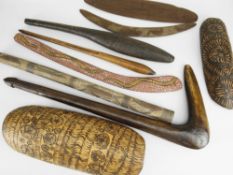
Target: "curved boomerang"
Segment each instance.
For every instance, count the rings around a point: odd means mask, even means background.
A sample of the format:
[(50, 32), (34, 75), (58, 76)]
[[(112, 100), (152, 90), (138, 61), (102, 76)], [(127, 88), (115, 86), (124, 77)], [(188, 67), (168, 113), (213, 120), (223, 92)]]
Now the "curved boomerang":
[(93, 78), (114, 86), (129, 90), (141, 92), (167, 92), (174, 91), (178, 90), (182, 88), (182, 83), (177, 77), (173, 76), (167, 76), (145, 77), (131, 77), (122, 75), (105, 70), (68, 55), (49, 46), (35, 39), (19, 33), (14, 36), (15, 41), (34, 52), (39, 54), (45, 57), (66, 67)]
[(195, 24), (197, 23), (185, 23), (171, 26), (161, 27), (134, 27), (122, 25), (108, 20), (93, 14), (85, 10), (81, 9), (80, 12), (82, 15), (90, 21), (103, 28), (115, 33), (118, 33), (127, 36), (153, 37), (165, 36), (174, 34), (185, 31), (197, 25)]

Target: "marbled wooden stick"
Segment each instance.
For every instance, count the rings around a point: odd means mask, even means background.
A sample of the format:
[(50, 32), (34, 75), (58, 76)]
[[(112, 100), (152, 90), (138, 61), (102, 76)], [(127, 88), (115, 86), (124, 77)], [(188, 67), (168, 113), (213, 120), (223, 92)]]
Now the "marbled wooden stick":
[(31, 73), (51, 80), (65, 85), (83, 92), (100, 98), (126, 108), (133, 110), (133, 111), (141, 113), (145, 115), (145, 117), (149, 117), (153, 119), (160, 119), (171, 123), (174, 113), (174, 112), (170, 110), (151, 104), (133, 97), (126, 95), (104, 87), (87, 81), (59, 71), (53, 69), (45, 66), (41, 65), (19, 58), (6, 54), (0, 52), (0, 63), (6, 64)]

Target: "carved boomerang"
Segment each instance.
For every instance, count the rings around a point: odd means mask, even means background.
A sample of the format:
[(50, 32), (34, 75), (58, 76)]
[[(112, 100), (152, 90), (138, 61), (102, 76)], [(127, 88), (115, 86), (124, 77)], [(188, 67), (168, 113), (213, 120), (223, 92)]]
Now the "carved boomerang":
[(155, 74), (155, 73), (152, 69), (145, 65), (140, 63), (128, 60), (125, 59), (120, 57), (105, 53), (100, 51), (94, 50), (76, 45), (63, 41), (53, 38), (42, 35), (28, 31), (24, 30), (18, 30), (22, 33), (33, 37), (47, 41), (64, 47), (71, 49), (87, 54), (101, 59), (107, 61), (125, 68), (139, 73), (151, 75)]
[(175, 34), (189, 29), (195, 26), (197, 24), (195, 23), (184, 23), (176, 25), (163, 27), (135, 27), (123, 25), (113, 22), (93, 14), (85, 10), (81, 9), (80, 12), (85, 18), (99, 26), (112, 32), (118, 33), (127, 36), (131, 36), (150, 37), (154, 37), (165, 36)]
[(16, 42), (29, 49), (45, 57), (62, 65), (66, 67), (93, 78), (101, 81), (124, 89), (141, 92), (167, 92), (174, 91), (178, 90), (182, 88), (182, 83), (177, 77), (173, 76), (167, 76), (145, 77), (132, 77), (126, 76), (111, 72), (95, 66), (73, 57), (55, 49), (35, 39), (19, 33), (20, 34), (16, 34), (14, 38)]
[(189, 107), (189, 119), (187, 123), (183, 125), (178, 125), (170, 124), (157, 120), (152, 120), (138, 114), (123, 110), (103, 104), (65, 93), (23, 81), (13, 78), (8, 78), (4, 80), (9, 86), (17, 88), (39, 95), (70, 105), (89, 111), (102, 116), (109, 119), (140, 129), (144, 131), (163, 138), (183, 146), (194, 149), (200, 149), (204, 147), (208, 144), (209, 140), (209, 130), (208, 121), (204, 105), (198, 84), (195, 76), (190, 66), (185, 66), (185, 76), (186, 90), (188, 99)]

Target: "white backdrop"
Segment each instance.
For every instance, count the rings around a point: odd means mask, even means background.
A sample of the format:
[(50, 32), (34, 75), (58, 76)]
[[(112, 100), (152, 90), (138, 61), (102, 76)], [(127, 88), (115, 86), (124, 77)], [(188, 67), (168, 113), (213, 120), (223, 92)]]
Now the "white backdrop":
[[(175, 62), (169, 64), (165, 64), (145, 61), (126, 56), (123, 57), (143, 63), (153, 68), (160, 75), (172, 74), (183, 80), (183, 69), (185, 64), (192, 65), (200, 85), (210, 123), (211, 135), (211, 139), (209, 144), (206, 148), (197, 151), (188, 149), (164, 140), (141, 131), (137, 130), (145, 139), (146, 145), (146, 151), (144, 165), (141, 175), (168, 175), (175, 174), (180, 175), (213, 174), (233, 174), (233, 168), (232, 164), (233, 160), (233, 112), (219, 106), (211, 100), (207, 92), (203, 74), (200, 52), (199, 29), (202, 22), (209, 17), (220, 17), (226, 24), (231, 41), (233, 41), (233, 14), (232, 10), (233, 4), (233, 0), (187, 0), (183, 1), (177, 0), (164, 0), (163, 2), (172, 3), (195, 11), (199, 16), (198, 25), (194, 28), (188, 31), (172, 36), (155, 38), (139, 38), (139, 39), (155, 45), (164, 49), (176, 56)], [(24, 20), (25, 17), (64, 23), (98, 29), (102, 29), (87, 20), (78, 12), (81, 7), (101, 16), (123, 24), (138, 26), (156, 26), (169, 25), (164, 23), (151, 22), (122, 17), (98, 10), (86, 4), (81, 0), (22, 0), (18, 1), (14, 0), (0, 0), (0, 51), (15, 55), (38, 63), (43, 64), (105, 86), (113, 89), (174, 110), (176, 111), (175, 116), (174, 123), (181, 123), (186, 122), (188, 113), (186, 97), (184, 89), (177, 92), (162, 94), (154, 94), (138, 93), (132, 92), (108, 85), (75, 72), (46, 59), (26, 49), (14, 42), (13, 38), (18, 29), (25, 29), (65, 40), (79, 45), (101, 50), (117, 55), (122, 56), (90, 41), (80, 37), (56, 31), (39, 28), (25, 25)], [(0, 126), (5, 117), (9, 112), (18, 107), (28, 105), (42, 105), (79, 111), (79, 110), (57, 102), (50, 100), (15, 89), (10, 88), (2, 82), (3, 79), (10, 76), (19, 78), (51, 87), (60, 90), (103, 102), (100, 100), (64, 86), (24, 72), (1, 64), (0, 67)], [(81, 175), (86, 173), (84, 173), (53, 165), (25, 156), (14, 151), (8, 146), (0, 133), (0, 174), (5, 175), (12, 175), (16, 174), (29, 175), (39, 175), (43, 174), (56, 175)], [(74, 56), (93, 64), (114, 72), (132, 76), (140, 75), (117, 66), (86, 55), (57, 46), (48, 44)]]

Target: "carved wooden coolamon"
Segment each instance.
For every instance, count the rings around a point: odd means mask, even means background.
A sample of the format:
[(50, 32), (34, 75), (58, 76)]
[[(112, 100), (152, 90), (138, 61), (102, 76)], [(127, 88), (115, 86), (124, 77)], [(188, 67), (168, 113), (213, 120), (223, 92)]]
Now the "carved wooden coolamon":
[(209, 18), (202, 24), (201, 29), (201, 45), (203, 64), (205, 77), (208, 90), (210, 95), (212, 99), (220, 105), (224, 107), (229, 109), (233, 109), (233, 59), (232, 50), (226, 27), (222, 20), (215, 18)]
[(143, 138), (138, 134), (129, 128), (98, 118), (82, 114), (58, 109), (34, 106), (30, 106), (17, 109), (10, 113), (6, 118), (3, 125), (3, 132), (5, 139), (10, 146), (17, 151), (38, 159), (55, 164), (64, 166), (70, 168), (76, 169), (93, 174), (102, 175), (138, 175), (142, 169), (144, 156), (144, 151), (145, 147)]

